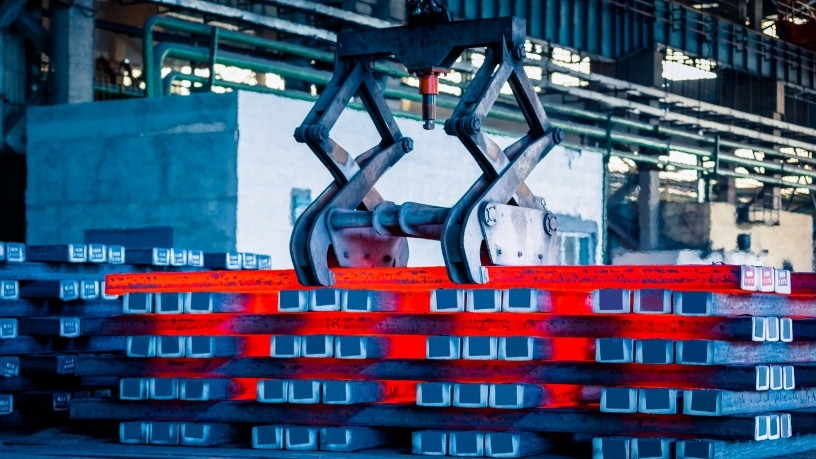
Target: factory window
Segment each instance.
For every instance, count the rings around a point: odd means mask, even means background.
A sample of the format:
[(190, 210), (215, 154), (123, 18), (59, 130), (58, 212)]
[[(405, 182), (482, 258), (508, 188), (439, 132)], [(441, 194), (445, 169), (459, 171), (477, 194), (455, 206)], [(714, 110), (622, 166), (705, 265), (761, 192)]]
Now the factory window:
[(594, 264), (594, 256), (593, 235), (586, 233), (567, 233), (559, 232), (560, 242), (560, 263), (566, 265), (589, 265)]
[(707, 59), (693, 58), (683, 53), (669, 48), (666, 51), (666, 56), (662, 64), (662, 77), (668, 80), (674, 81), (714, 79), (718, 76), (714, 71), (716, 68), (716, 62)]
[[(590, 72), (590, 61), (589, 57), (583, 57), (568, 50), (563, 48), (554, 47), (552, 50), (551, 59), (553, 63), (570, 69), (575, 72), (589, 74)], [(573, 75), (559, 72), (551, 72), (550, 77), (552, 83), (557, 85), (571, 87), (588, 86), (589, 83)]]
[(310, 189), (296, 188), (292, 188), (290, 192), (290, 222), (293, 226), (297, 219), (309, 205), (311, 201), (311, 193)]

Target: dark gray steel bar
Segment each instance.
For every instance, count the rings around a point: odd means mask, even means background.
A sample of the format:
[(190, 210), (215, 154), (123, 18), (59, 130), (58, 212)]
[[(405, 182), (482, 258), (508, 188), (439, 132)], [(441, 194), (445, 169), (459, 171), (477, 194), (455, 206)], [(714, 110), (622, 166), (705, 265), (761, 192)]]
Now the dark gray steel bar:
[[(661, 365), (659, 372), (654, 365), (625, 365), (590, 363), (560, 363), (462, 360), (453, 365), (448, 361), (392, 360), (379, 361), (334, 359), (281, 359), (259, 358), (209, 359), (190, 360), (186, 359), (124, 359), (117, 357), (78, 355), (76, 374), (82, 376), (103, 376), (140, 377), (149, 372), (156, 374), (170, 373), (195, 377), (205, 374), (209, 377), (241, 378), (266, 377), (274, 374), (276, 378), (355, 379), (475, 382), (542, 383), (639, 387), (648, 386), (689, 387), (748, 391), (756, 389), (756, 368), (752, 365), (717, 367), (713, 366)], [(816, 387), (816, 367), (796, 368), (797, 384), (802, 387)]]
[(760, 316), (816, 317), (816, 297), (812, 296), (781, 295), (770, 293), (740, 294), (727, 294), (703, 292), (674, 292), (674, 299), (675, 314), (701, 316), (739, 316), (743, 315)]
[(371, 313), (357, 313), (340, 316), (315, 313), (295, 314), (236, 314), (227, 318), (223, 316), (211, 317), (204, 315), (160, 316), (139, 320), (126, 316), (103, 318), (83, 318), (83, 335), (130, 335), (172, 333), (182, 333), (216, 326), (225, 333), (236, 334), (312, 334), (335, 330), (341, 335), (365, 333), (370, 334), (466, 335), (476, 330), (495, 330), (495, 336), (515, 336), (522, 330), (532, 336), (557, 337), (619, 337), (639, 339), (660, 336), (669, 339), (706, 339), (751, 341), (753, 326), (751, 318), (689, 318), (665, 315), (645, 317), (641, 315), (590, 315), (578, 316), (556, 315), (516, 315), (508, 316), (501, 314), (427, 314), (423, 315)]
[(108, 317), (122, 313), (122, 299), (110, 300), (93, 300), (66, 302), (55, 300), (33, 300), (21, 299), (17, 300), (0, 301), (0, 316), (7, 317), (46, 316), (60, 315), (81, 317), (85, 316)]
[(124, 353), (127, 347), (127, 338), (119, 336), (103, 337), (83, 337), (75, 338), (19, 336), (13, 339), (0, 340), (0, 355), (16, 355), (35, 354), (55, 352), (119, 352)]
[[(720, 459), (759, 459), (771, 457), (792, 457), (796, 454), (816, 449), (816, 435), (810, 433), (802, 435), (798, 434), (789, 438), (782, 438), (771, 441), (757, 441), (731, 442), (711, 440), (686, 440), (678, 441), (677, 446), (678, 453), (682, 451), (688, 457)], [(794, 429), (799, 430), (798, 424)]]
[(81, 324), (81, 319), (76, 317), (23, 317), (18, 319), (19, 335), (41, 335), (74, 338), (80, 336)]
[(296, 407), (245, 402), (226, 402), (183, 404), (153, 403), (125, 403), (117, 401), (89, 400), (75, 400), (71, 405), (71, 417), (75, 419), (106, 419), (126, 421), (148, 419), (159, 421), (182, 421), (192, 419), (201, 422), (256, 423), (261, 419), (270, 424), (282, 423), (304, 425), (343, 425), (381, 427), (401, 427), (417, 429), (446, 429), (469, 430), (489, 427), (496, 430), (578, 433), (614, 435), (654, 434), (680, 436), (713, 436), (725, 438), (750, 440), (754, 438), (755, 421), (753, 417), (725, 417), (713, 418), (635, 414), (628, 416), (590, 411), (559, 409), (508, 410), (440, 409), (390, 405), (348, 406), (301, 405)]
[(20, 298), (38, 299), (42, 298), (49, 299), (59, 299), (64, 301), (79, 300), (79, 283), (75, 280), (36, 280), (31, 282), (23, 283), (20, 287)]
[(69, 354), (59, 354), (55, 355), (38, 355), (20, 356), (20, 372), (23, 374), (29, 374), (38, 373), (64, 375), (74, 375), (76, 368), (76, 356)]
[(26, 248), (26, 257), (27, 261), (42, 262), (57, 262), (80, 263), (84, 263), (88, 261), (87, 245), (83, 244), (63, 244), (59, 245), (28, 245)]
[(816, 407), (816, 388), (794, 390), (742, 391), (744, 392), (699, 390), (685, 391), (683, 398), (684, 402), (683, 412), (690, 415), (715, 416), (756, 413), (772, 411), (782, 411), (806, 409)]
[(242, 269), (243, 265), (242, 260), (242, 254), (237, 252), (221, 252), (217, 253), (203, 253), (203, 267), (211, 269), (224, 269), (235, 270)]

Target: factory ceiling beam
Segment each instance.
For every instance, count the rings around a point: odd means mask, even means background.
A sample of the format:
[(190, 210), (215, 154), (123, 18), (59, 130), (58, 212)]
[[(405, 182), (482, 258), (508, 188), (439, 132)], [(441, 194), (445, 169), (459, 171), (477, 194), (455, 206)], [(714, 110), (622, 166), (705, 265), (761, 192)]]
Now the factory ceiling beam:
[(400, 24), (364, 15), (355, 13), (318, 3), (306, 0), (261, 0), (265, 3), (281, 6), (331, 17), (355, 24), (376, 28), (392, 27)]
[(467, 19), (484, 18), (513, 14), (529, 18), (528, 34), (539, 39), (608, 61), (618, 60), (642, 50), (654, 49), (661, 44), (694, 56), (714, 60), (722, 66), (752, 75), (770, 78), (816, 90), (816, 52), (785, 42), (738, 24), (719, 19), (709, 14), (666, 0), (632, 0), (625, 2), (606, 0), (588, 0), (579, 2), (571, 0), (450, 0), (448, 4), (454, 16)]
[(148, 0), (150, 3), (196, 11), (263, 27), (303, 37), (329, 42), (336, 42), (337, 37), (335, 33), (325, 30), (247, 11), (202, 0)]
[(623, 108), (636, 113), (647, 114), (666, 122), (675, 122), (689, 126), (695, 126), (722, 133), (747, 138), (751, 138), (772, 144), (804, 149), (812, 152), (816, 150), (816, 144), (759, 132), (753, 130), (711, 121), (705, 119), (667, 111), (661, 108), (616, 97), (603, 95), (593, 91), (572, 87), (565, 87), (553, 84), (546, 80), (542, 80), (543, 85), (549, 89), (567, 93), (572, 96), (576, 96), (589, 100), (593, 100), (612, 107)]

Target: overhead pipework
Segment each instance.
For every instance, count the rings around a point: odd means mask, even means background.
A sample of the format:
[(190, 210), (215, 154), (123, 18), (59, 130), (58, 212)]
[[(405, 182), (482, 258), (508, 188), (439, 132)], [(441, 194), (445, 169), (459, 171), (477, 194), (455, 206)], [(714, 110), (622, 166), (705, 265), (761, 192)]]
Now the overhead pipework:
[[(374, 267), (407, 266), (408, 254), (407, 236), (439, 240), (450, 279), (458, 283), (487, 283), (485, 264), (525, 266), (553, 264), (557, 257), (557, 218), (549, 212), (543, 199), (534, 195), (523, 181), (550, 150), (564, 139), (561, 129), (552, 126), (524, 69), (526, 30), (525, 19), (513, 17), (452, 22), (448, 10), (435, 0), (409, 1), (409, 24), (398, 27), (342, 33), (338, 36), (334, 76), (300, 127), (295, 130), (295, 139), (308, 145), (335, 178), (332, 184), (303, 212), (294, 226), (289, 250), (300, 282), (306, 285), (332, 285), (334, 281), (330, 267)], [(436, 98), (439, 75), (448, 72), (461, 54), (469, 48), (486, 48), (485, 60), (444, 125), (446, 134), (458, 137), (482, 170), (482, 175), (450, 210), (417, 203), (396, 204), (386, 201), (373, 187), (383, 174), (413, 148), (414, 140), (403, 136), (372, 73), (376, 60), (392, 56), (420, 79), (424, 129), (432, 129), (436, 120)], [(382, 138), (376, 147), (354, 158), (330, 137), (331, 129), (353, 96), (357, 94)], [(510, 87), (530, 132), (503, 150), (480, 130), (483, 122), (506, 82)]]

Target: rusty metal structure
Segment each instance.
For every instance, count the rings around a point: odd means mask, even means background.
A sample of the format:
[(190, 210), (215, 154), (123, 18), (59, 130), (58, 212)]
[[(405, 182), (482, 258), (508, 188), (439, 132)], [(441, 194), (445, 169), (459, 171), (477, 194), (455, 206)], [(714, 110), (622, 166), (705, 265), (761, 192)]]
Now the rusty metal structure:
[[(436, 2), (416, 2), (408, 26), (340, 34), (334, 77), (294, 136), (307, 144), (334, 176), (334, 182), (303, 212), (294, 227), (291, 242), (292, 261), (304, 285), (332, 285), (327, 253), (336, 265), (348, 267), (405, 266), (408, 259), (406, 236), (440, 239), (449, 276), (459, 283), (484, 283), (488, 281), (482, 266), (483, 257), (498, 265), (531, 265), (552, 264), (552, 235), (557, 228), (556, 217), (548, 211), (542, 198), (534, 196), (523, 181), (549, 150), (564, 139), (561, 130), (551, 125), (524, 70), (526, 26), (522, 18), (506, 18), (451, 22), (447, 10)], [(438, 74), (448, 72), (465, 49), (486, 47), (485, 63), (460, 98), (460, 102), (445, 123), (445, 133), (458, 137), (484, 172), (452, 209), (440, 209), (413, 203), (398, 206), (384, 201), (373, 187), (383, 174), (413, 147), (414, 140), (403, 137), (379, 87), (371, 75), (375, 59), (393, 56), (421, 80), (424, 128), (434, 128)], [(332, 127), (353, 95), (358, 94), (382, 138), (375, 147), (354, 159), (329, 136)], [(509, 83), (530, 132), (503, 150), (480, 130), (504, 83)]]

